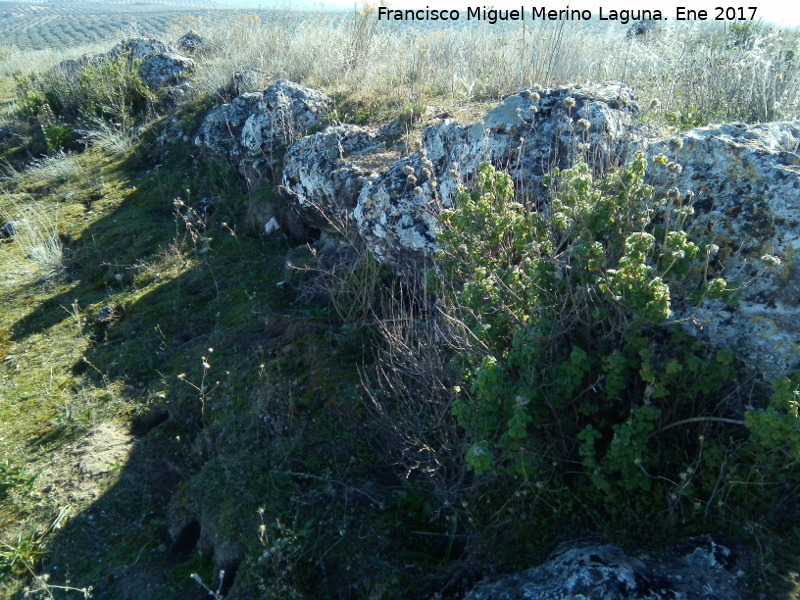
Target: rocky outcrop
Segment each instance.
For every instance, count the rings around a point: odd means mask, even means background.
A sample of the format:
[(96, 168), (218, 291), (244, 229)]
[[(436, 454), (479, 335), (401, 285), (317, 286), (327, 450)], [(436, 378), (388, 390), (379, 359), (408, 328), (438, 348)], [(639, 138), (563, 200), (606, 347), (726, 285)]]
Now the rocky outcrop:
[(259, 69), (245, 69), (247, 70), (238, 71), (234, 73), (229, 83), (223, 91), (231, 99), (248, 92), (253, 92), (265, 89), (269, 84), (269, 76), (267, 72)]
[(730, 124), (695, 129), (675, 138), (650, 145), (648, 154), (665, 154), (680, 167), (671, 168), (671, 175), (660, 180), (661, 187), (675, 186), (683, 193), (691, 193), (696, 230), (707, 232), (721, 249), (711, 266), (738, 291), (735, 307), (719, 301), (707, 302), (691, 316), (696, 333), (718, 344), (736, 349), (738, 357), (771, 380), (797, 367), (800, 356), (800, 269), (797, 264), (800, 248), (800, 121), (757, 125)]
[(369, 181), (377, 176), (366, 162), (381, 151), (382, 140), (376, 133), (355, 125), (344, 125), (328, 128), (321, 132), (301, 139), (288, 149), (284, 161), (282, 184), (292, 199), (294, 206), (306, 222), (319, 229), (332, 230), (347, 229), (362, 189)]
[[(425, 130), (420, 151), (392, 162), (379, 155), (376, 135), (351, 126), (336, 128), (297, 142), (287, 153), (283, 184), (295, 205), (319, 227), (326, 228), (325, 221), (333, 217), (338, 222), (353, 221), (362, 240), (377, 259), (398, 269), (407, 266), (418, 266), (431, 257), (435, 247), (436, 216), (441, 208), (451, 206), (459, 188), (475, 176), (481, 163), (485, 161), (510, 172), (521, 191), (538, 193), (542, 176), (554, 166), (570, 166), (580, 152), (598, 171), (620, 161), (636, 131), (637, 106), (629, 89), (619, 84), (587, 88), (527, 89), (507, 98), (480, 122), (467, 126), (447, 119)], [(370, 150), (375, 157), (370, 161), (364, 157)], [(373, 166), (371, 172), (363, 166), (371, 162)]]
[(631, 140), (638, 137), (638, 106), (630, 89), (621, 84), (591, 86), (586, 88), (526, 89), (506, 98), (479, 123), (464, 126), (447, 120), (427, 129), (422, 144), (434, 166), (443, 202), (449, 205), (461, 182), (474, 176), (481, 162), (489, 162), (511, 174), (520, 193), (539, 194), (541, 177), (555, 167), (565, 168), (574, 164), (577, 156), (585, 156), (590, 164), (600, 171), (620, 162)]
[(458, 189), (473, 178), (482, 162), (488, 162), (511, 173), (519, 192), (538, 195), (542, 177), (553, 167), (565, 167), (573, 164), (578, 154), (585, 157), (594, 168), (601, 171), (621, 161), (631, 140), (636, 138), (638, 108), (631, 91), (625, 85), (613, 84), (586, 88), (526, 89), (505, 99), (480, 122), (468, 126), (447, 119), (425, 130), (420, 151), (388, 167), (383, 175), (363, 187), (354, 215), (360, 232), (377, 259), (391, 265), (420, 264), (434, 252), (436, 215), (441, 208), (451, 207)]
[(181, 83), (196, 67), (194, 60), (179, 54), (171, 47), (156, 39), (134, 38), (122, 42), (107, 53), (100, 55), (91, 60), (102, 62), (110, 59), (114, 59), (123, 54), (128, 55), (132, 61), (141, 61), (139, 68), (139, 74), (143, 81), (153, 89), (160, 89)]
[(207, 48), (208, 42), (200, 35), (192, 30), (190, 30), (176, 41), (177, 49), (185, 54), (196, 54), (201, 52)]
[(214, 109), (206, 116), (195, 139), (195, 143), (210, 153), (223, 157), (238, 168), (250, 181), (256, 181), (272, 174), (273, 169), (278, 165), (287, 147), (299, 137), (323, 126), (323, 118), (331, 109), (332, 101), (324, 94), (282, 79), (261, 91), (245, 93)]
[(196, 64), (193, 59), (180, 55), (170, 46), (156, 39), (140, 38), (132, 38), (119, 43), (107, 52), (95, 55), (84, 56), (80, 59), (63, 61), (52, 70), (72, 78), (88, 65), (99, 65), (113, 61), (124, 55), (132, 62), (140, 60), (138, 69), (141, 80), (154, 90), (159, 90), (180, 84), (195, 70)]
[(357, 205), (353, 213), (360, 235), (375, 258), (399, 271), (409, 267), (418, 267), (431, 258), (435, 247), (436, 216), (442, 206), (437, 179), (432, 169), (432, 164), (423, 150), (390, 165), (380, 178), (370, 182), (362, 188)]
[(742, 598), (742, 578), (745, 572), (734, 564), (733, 553), (707, 536), (693, 540), (672, 552), (659, 555), (632, 556), (615, 546), (607, 544), (589, 544), (570, 546), (557, 551), (551, 559), (539, 566), (523, 572), (482, 583), (466, 596), (465, 600), (697, 600), (712, 598), (735, 600)]
[[(294, 210), (307, 225), (317, 229), (343, 232), (396, 271), (418, 269), (433, 257), (438, 211), (451, 207), (460, 186), (468, 185), (484, 160), (511, 173), (519, 194), (534, 200), (542, 191), (541, 178), (555, 167), (569, 167), (580, 157), (600, 173), (629, 159), (634, 151), (644, 149), (648, 155), (667, 154), (671, 167), (653, 181), (662, 189), (676, 187), (695, 208), (694, 228), (713, 236), (720, 249), (709, 271), (740, 287), (736, 307), (712, 301), (691, 314), (676, 313), (696, 334), (738, 350), (738, 357), (771, 379), (797, 366), (800, 350), (800, 309), (797, 304), (800, 276), (796, 263), (800, 217), (800, 122), (745, 126), (733, 124), (695, 129), (669, 140), (653, 141), (638, 121), (638, 106), (630, 90), (622, 84), (595, 85), (584, 88), (525, 89), (506, 98), (480, 121), (468, 125), (445, 119), (425, 129), (419, 150), (404, 157), (386, 151), (387, 140), (378, 132), (346, 124), (308, 134), (321, 125), (332, 103), (325, 95), (287, 81), (279, 81), (262, 91), (246, 92), (208, 114), (194, 142), (236, 165), (251, 181), (278, 176)], [(274, 171), (284, 161), (282, 173)]]

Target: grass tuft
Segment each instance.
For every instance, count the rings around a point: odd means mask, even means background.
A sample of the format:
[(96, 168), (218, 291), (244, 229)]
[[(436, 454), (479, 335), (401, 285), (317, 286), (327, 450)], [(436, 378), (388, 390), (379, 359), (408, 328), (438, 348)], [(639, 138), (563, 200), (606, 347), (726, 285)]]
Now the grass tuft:
[(59, 235), (58, 218), (57, 213), (52, 215), (45, 209), (41, 202), (35, 201), (32, 196), (20, 201), (12, 200), (9, 208), (0, 212), (0, 218), (13, 229), (11, 236), (20, 250), (23, 256), (37, 264), (43, 277), (48, 280), (58, 275), (63, 270), (64, 250)]

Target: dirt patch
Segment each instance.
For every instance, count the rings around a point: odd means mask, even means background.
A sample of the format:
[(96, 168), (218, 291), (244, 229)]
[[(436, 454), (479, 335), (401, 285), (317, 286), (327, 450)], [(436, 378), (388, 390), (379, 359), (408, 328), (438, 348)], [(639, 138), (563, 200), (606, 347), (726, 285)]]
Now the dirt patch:
[(113, 474), (119, 471), (129, 457), (134, 439), (133, 435), (124, 426), (114, 423), (103, 423), (92, 430), (83, 438), (66, 446), (60, 454), (39, 477), (41, 494), (60, 496), (66, 502), (82, 507), (98, 498), (106, 489)]

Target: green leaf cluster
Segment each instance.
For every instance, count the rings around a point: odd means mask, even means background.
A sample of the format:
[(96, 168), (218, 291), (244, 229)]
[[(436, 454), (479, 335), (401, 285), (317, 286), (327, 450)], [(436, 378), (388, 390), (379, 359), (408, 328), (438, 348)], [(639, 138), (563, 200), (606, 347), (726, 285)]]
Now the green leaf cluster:
[[(601, 512), (609, 522), (619, 522), (636, 515), (686, 517), (679, 504), (712, 497), (719, 473), (701, 469), (705, 429), (713, 422), (716, 435), (725, 436), (718, 424), (736, 422), (736, 406), (720, 400), (732, 392), (738, 374), (730, 350), (710, 350), (674, 322), (675, 311), (685, 315), (699, 302), (728, 295), (726, 281), (709, 276), (708, 261), (712, 241), (693, 236), (686, 224), (693, 208), (676, 189), (661, 194), (645, 181), (649, 161), (640, 153), (626, 167), (598, 178), (585, 163), (553, 172), (543, 180), (547, 193), (539, 206), (518, 201), (509, 175), (482, 164), (473, 190), (461, 190), (453, 209), (442, 212), (438, 254), (440, 297), (453, 322), (464, 325), (468, 349), (460, 361), (465, 376), (452, 412), (468, 438), (467, 465), (478, 475), (492, 475), (514, 483), (527, 482), (542, 488), (560, 481), (580, 504)], [(655, 157), (657, 168), (667, 168), (665, 157)], [(691, 488), (684, 485), (687, 468), (693, 475)]]

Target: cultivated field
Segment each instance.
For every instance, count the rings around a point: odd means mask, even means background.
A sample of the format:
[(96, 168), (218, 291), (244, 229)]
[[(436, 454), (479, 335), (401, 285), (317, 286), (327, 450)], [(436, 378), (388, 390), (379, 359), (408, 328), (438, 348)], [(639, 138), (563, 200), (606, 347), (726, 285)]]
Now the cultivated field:
[(134, 2), (123, 3), (105, 2), (101, 3), (89, 2), (0, 2), (0, 44), (13, 45), (21, 49), (63, 49), (77, 46), (94, 44), (113, 37), (137, 32), (141, 34), (159, 36), (175, 22), (208, 13), (213, 5), (201, 2), (180, 2), (151, 4)]

